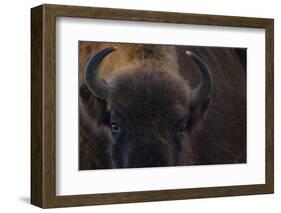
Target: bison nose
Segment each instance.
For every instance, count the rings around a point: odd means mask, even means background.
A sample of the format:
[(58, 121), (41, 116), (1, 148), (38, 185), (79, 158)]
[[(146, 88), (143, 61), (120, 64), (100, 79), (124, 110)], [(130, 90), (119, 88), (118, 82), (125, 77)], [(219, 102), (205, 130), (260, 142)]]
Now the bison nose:
[(167, 156), (163, 154), (160, 153), (162, 152), (153, 152), (148, 150), (146, 151), (140, 151), (136, 153), (134, 157), (133, 155), (132, 157), (128, 162), (128, 166), (131, 167), (139, 168), (140, 167), (151, 167), (168, 166), (169, 164), (169, 162)]

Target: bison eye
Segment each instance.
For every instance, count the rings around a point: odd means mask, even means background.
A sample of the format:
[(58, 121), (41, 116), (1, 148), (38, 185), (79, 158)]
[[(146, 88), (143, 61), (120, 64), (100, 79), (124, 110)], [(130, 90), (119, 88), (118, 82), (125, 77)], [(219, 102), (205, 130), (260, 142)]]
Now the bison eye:
[(177, 133), (175, 133), (179, 136), (183, 136), (186, 130), (187, 130), (186, 119), (183, 119), (183, 121), (182, 119), (178, 125), (177, 129)]
[(178, 129), (177, 134), (179, 135), (183, 135), (186, 129), (187, 128), (182, 127)]
[(111, 126), (112, 132), (116, 134), (117, 133), (120, 131), (120, 126), (116, 123), (112, 123)]

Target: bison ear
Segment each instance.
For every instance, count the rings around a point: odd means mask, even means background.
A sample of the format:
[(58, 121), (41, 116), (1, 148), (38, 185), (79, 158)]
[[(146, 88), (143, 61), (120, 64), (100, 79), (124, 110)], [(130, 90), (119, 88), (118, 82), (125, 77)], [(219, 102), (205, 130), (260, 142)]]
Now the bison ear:
[(79, 91), (79, 104), (80, 106), (90, 119), (93, 119), (98, 124), (102, 124), (108, 126), (110, 125), (110, 113), (107, 109), (107, 104), (106, 102), (95, 97), (88, 88), (87, 85), (84, 84), (80, 86)]
[(189, 131), (200, 128), (201, 125), (204, 120), (205, 120), (206, 116), (210, 103), (210, 98), (207, 98), (203, 101), (198, 103), (194, 106), (191, 107), (190, 112), (190, 116), (187, 122), (187, 127)]

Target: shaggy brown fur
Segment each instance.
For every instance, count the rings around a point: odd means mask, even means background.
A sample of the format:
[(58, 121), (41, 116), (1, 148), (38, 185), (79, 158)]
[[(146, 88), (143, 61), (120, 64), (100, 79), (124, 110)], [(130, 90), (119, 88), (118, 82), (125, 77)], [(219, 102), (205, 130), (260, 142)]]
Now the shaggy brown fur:
[[(220, 48), (188, 47), (188, 49), (192, 51), (204, 59), (212, 71), (213, 81), (210, 97), (211, 103), (208, 110), (208, 115), (202, 124), (199, 132), (194, 137), (193, 151), (195, 164), (217, 164), (246, 163), (246, 123), (247, 125), (246, 114), (246, 49)], [(196, 86), (200, 78), (198, 68), (190, 58), (186, 58), (184, 54), (187, 47), (179, 47), (177, 49), (180, 73), (184, 78), (188, 80), (192, 88)], [(241, 55), (238, 57), (237, 52)]]
[[(118, 45), (118, 50), (107, 57), (102, 65), (101, 77), (108, 82), (110, 90), (110, 96), (107, 103), (94, 97), (84, 84), (83, 72), (86, 61), (91, 53), (109, 46), (116, 46), (116, 44), (81, 42), (80, 47), (80, 128), (79, 151), (80, 157), (79, 161), (80, 169), (88, 169), (120, 167), (134, 167), (180, 165), (246, 162), (246, 89), (245, 68), (239, 59), (234, 49), (228, 48), (198, 48), (188, 47), (188, 49), (198, 54), (211, 68), (213, 75), (213, 87), (210, 95), (211, 105), (208, 99), (196, 106), (190, 106), (189, 97), (191, 89), (197, 86), (200, 76), (197, 66), (192, 59), (185, 55), (186, 47), (122, 44)], [(123, 133), (118, 136), (118, 143), (114, 143), (109, 127), (109, 120), (111, 115), (121, 123)], [(179, 140), (176, 135), (180, 119), (185, 119), (189, 126)], [(208, 110), (206, 120), (202, 119)]]
[(178, 67), (177, 55), (175, 47), (171, 46), (162, 46), (149, 45), (127, 44), (105, 43), (81, 42), (79, 44), (79, 56), (80, 84), (84, 84), (84, 71), (85, 65), (90, 55), (98, 51), (107, 47), (114, 46), (118, 46), (118, 51), (106, 57), (106, 63), (101, 64), (102, 73), (100, 73), (102, 78), (106, 80), (111, 78), (113, 72), (119, 72), (123, 70), (129, 66), (136, 66), (138, 65), (149, 64), (150, 68), (157, 67), (162, 70), (171, 70), (177, 73)]
[[(110, 87), (110, 96), (108, 102), (110, 108), (110, 112), (118, 114), (117, 122), (120, 122), (121, 129), (123, 135), (118, 140), (113, 148), (114, 157), (117, 167), (136, 167), (155, 166), (182, 165), (187, 163), (179, 160), (181, 152), (181, 141), (184, 140), (188, 145), (187, 135), (176, 138), (178, 129), (181, 121), (185, 119), (190, 119), (191, 115), (189, 103), (190, 90), (186, 81), (178, 76), (170, 73), (159, 70), (152, 69), (142, 66), (133, 70), (135, 71), (130, 70), (114, 77), (109, 83)], [(124, 159), (120, 159), (120, 156), (127, 159), (128, 163), (124, 163)], [(185, 150), (184, 153), (187, 154), (189, 150)]]
[(99, 169), (112, 168), (112, 162), (110, 150), (111, 133), (107, 126), (104, 126), (101, 121), (104, 120), (104, 116), (105, 109), (103, 108), (104, 104), (101, 103), (91, 95), (89, 90), (87, 89), (86, 85), (82, 85), (80, 88), (79, 114), (79, 169), (91, 169), (95, 168)]

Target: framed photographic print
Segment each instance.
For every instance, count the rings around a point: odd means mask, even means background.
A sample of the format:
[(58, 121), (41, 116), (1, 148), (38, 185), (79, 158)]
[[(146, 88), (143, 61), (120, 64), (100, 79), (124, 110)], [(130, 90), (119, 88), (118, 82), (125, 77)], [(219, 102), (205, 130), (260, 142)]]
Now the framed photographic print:
[(274, 164), (273, 143), (274, 119), (273, 80), (274, 54), (273, 19), (176, 13), (55, 5), (42, 5), (31, 9), (31, 68), (32, 122), (31, 161), (31, 203), (43, 208), (153, 201), (274, 193)]

